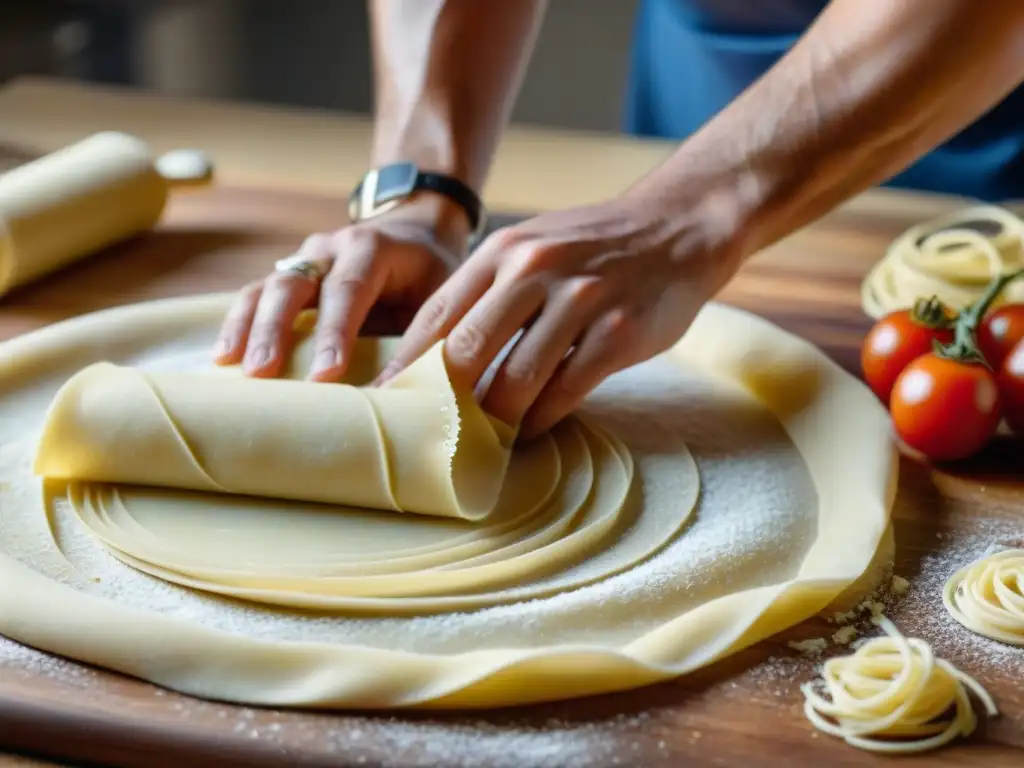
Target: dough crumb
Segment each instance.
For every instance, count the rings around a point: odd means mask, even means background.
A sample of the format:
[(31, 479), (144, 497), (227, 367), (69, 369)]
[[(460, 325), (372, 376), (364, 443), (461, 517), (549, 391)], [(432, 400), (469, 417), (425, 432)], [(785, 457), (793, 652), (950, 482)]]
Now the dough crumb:
[(857, 628), (853, 626), (845, 626), (832, 635), (832, 642), (837, 645), (847, 645), (857, 636), (858, 632)]
[[(838, 612), (834, 614), (832, 622), (836, 624), (843, 625), (851, 624), (863, 616), (870, 619), (883, 614), (885, 610), (885, 604), (869, 597), (847, 612)], [(893, 584), (896, 579), (901, 577), (894, 577)], [(909, 581), (907, 585), (909, 588)]]
[(855, 608), (847, 612), (837, 612), (834, 616), (832, 621), (837, 624), (841, 625), (850, 623), (855, 619), (858, 612), (858, 608)]
[(891, 584), (891, 590), (894, 595), (901, 596), (906, 595), (910, 587), (910, 582), (906, 579), (897, 575), (894, 575)]
[(800, 641), (789, 641), (788, 646), (794, 650), (804, 655), (811, 656), (816, 656), (821, 654), (828, 646), (828, 641), (824, 638), (813, 638)]

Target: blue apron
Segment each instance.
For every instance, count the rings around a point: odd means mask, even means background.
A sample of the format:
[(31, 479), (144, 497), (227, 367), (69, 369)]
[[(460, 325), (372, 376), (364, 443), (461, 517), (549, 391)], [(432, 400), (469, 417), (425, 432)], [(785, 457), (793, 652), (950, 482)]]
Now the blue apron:
[[(771, 67), (789, 48), (827, 4), (826, 0), (642, 0), (635, 32), (626, 120), (627, 131), (640, 136), (682, 139), (690, 135)], [(890, 186), (963, 195), (989, 201), (1024, 197), (1024, 89), (1018, 89), (970, 126), (890, 181)]]

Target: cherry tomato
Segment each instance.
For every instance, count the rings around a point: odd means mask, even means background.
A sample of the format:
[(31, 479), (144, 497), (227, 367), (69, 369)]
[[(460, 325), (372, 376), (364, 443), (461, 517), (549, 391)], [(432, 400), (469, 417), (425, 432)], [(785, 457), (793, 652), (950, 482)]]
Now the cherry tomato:
[(979, 451), (995, 433), (1001, 417), (1000, 396), (995, 374), (984, 364), (945, 359), (935, 354), (928, 354), (918, 358), (908, 365), (899, 376), (893, 389), (890, 410), (896, 432), (907, 445), (935, 461), (950, 461), (965, 458)]
[(1024, 435), (1024, 341), (1020, 341), (1013, 349), (1004, 362), (998, 378), (998, 382), (1003, 408), (1003, 415), (1009, 427), (1019, 434)]
[(911, 310), (898, 310), (884, 317), (876, 323), (866, 336), (861, 349), (861, 364), (864, 377), (869, 386), (884, 403), (889, 403), (894, 383), (905, 367), (913, 360), (932, 351), (934, 342), (950, 343), (954, 332), (950, 329), (936, 329), (915, 321)]
[(1024, 339), (1024, 304), (1007, 304), (986, 315), (977, 330), (976, 337), (978, 348), (993, 369), (999, 371), (1006, 358), (1021, 339)]

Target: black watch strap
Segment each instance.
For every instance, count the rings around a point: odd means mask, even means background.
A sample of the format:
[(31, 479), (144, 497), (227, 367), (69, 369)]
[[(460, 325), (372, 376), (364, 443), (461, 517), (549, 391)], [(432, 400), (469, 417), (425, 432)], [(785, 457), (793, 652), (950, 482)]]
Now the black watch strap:
[(350, 217), (353, 221), (365, 220), (395, 207), (416, 192), (429, 191), (446, 196), (465, 211), (472, 232), (478, 233), (483, 229), (485, 215), (482, 202), (473, 190), (457, 178), (442, 174), (422, 171), (410, 163), (398, 163), (371, 170), (354, 189), (349, 201)]

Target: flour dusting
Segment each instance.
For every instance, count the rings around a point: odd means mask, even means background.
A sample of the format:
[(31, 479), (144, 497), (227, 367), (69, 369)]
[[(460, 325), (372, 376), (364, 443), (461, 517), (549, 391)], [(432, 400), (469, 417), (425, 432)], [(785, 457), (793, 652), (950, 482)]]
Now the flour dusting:
[[(0, 500), (11, 513), (0, 518), (1, 545), (37, 570), (86, 592), (249, 637), (359, 644), (439, 654), (472, 648), (532, 647), (541, 642), (618, 644), (652, 630), (683, 611), (738, 589), (777, 583), (793, 575), (815, 535), (817, 500), (805, 463), (776, 421), (744, 392), (730, 383), (695, 376), (681, 377), (675, 364), (654, 361), (610, 380), (589, 402), (587, 415), (622, 438), (636, 458), (645, 515), (679, 515), (685, 512), (671, 502), (682, 495), (671, 447), (682, 438), (696, 457), (702, 481), (701, 499), (694, 519), (672, 543), (643, 563), (616, 577), (547, 598), (470, 612), (388, 619), (324, 616), (265, 609), (185, 590), (129, 569), (98, 547), (66, 510), (57, 509), (56, 521), (61, 547), (73, 567), (55, 553), (37, 503), (25, 503), (25, 497), (38, 497), (39, 489), (30, 475), (31, 436), (11, 444), (0, 455), (0, 479), (9, 483)], [(600, 570), (605, 553), (599, 552), (575, 568)], [(612, 609), (617, 621), (606, 620)]]

